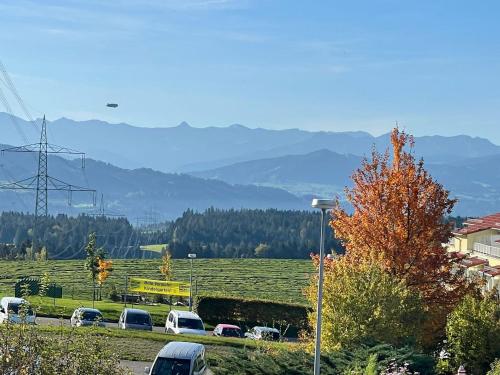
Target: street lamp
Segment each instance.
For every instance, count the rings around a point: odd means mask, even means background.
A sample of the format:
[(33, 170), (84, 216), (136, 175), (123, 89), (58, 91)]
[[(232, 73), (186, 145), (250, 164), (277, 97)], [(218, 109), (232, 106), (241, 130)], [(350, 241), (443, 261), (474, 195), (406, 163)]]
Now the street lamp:
[(318, 288), (317, 307), (316, 332), (314, 366), (314, 375), (320, 375), (321, 333), (322, 307), (323, 283), (324, 264), (325, 218), (327, 210), (332, 210), (335, 204), (334, 200), (320, 199), (313, 199), (311, 207), (321, 209), (321, 223), (320, 246), (320, 252), (319, 256), (320, 260), (319, 267)]
[(189, 307), (189, 311), (192, 311), (192, 282), (193, 264), (193, 259), (197, 258), (195, 253), (190, 253), (189, 252), (188, 257), (190, 260), (190, 288)]

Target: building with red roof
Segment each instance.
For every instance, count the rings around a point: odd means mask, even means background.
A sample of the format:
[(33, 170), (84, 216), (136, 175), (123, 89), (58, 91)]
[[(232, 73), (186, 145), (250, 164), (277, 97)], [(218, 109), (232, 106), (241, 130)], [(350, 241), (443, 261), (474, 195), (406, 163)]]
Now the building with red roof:
[(481, 275), (485, 280), (487, 290), (496, 287), (500, 290), (500, 213), (484, 216), (486, 217), (468, 219), (462, 228), (458, 229), (453, 232), (454, 236), (448, 245), (449, 256), (459, 260), (458, 265), (465, 269), (467, 274)]

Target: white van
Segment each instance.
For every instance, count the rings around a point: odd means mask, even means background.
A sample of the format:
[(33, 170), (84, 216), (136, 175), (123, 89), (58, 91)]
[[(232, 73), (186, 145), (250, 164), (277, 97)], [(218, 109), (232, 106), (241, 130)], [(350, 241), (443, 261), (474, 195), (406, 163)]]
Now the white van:
[(174, 374), (179, 375), (204, 375), (210, 373), (205, 362), (205, 347), (201, 344), (186, 342), (170, 342), (161, 349), (154, 362), (151, 369), (145, 367), (145, 374), (152, 375)]
[(35, 324), (35, 315), (29, 304), (25, 299), (13, 297), (3, 297), (0, 301), (0, 323), (8, 322), (13, 323), (20, 323)]
[(165, 332), (169, 333), (178, 334), (207, 335), (204, 326), (204, 325), (200, 317), (196, 314), (192, 312), (176, 310), (172, 310), (169, 314), (166, 321), (165, 328)]

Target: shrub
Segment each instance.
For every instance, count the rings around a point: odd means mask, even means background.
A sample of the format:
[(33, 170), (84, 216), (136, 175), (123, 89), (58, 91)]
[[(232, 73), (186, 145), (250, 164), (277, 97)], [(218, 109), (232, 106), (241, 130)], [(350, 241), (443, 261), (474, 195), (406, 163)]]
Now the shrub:
[(448, 351), (450, 355), (450, 364), (455, 368), (463, 364), (465, 365), (467, 371), (473, 374), (484, 374), (488, 371), (490, 363), (500, 356), (500, 307), (497, 302), (492, 298), (475, 297), (468, 295), (463, 300), (449, 316), (446, 328)]
[(35, 325), (31, 326), (24, 324), (16, 324), (6, 323), (0, 327), (0, 374), (26, 374), (35, 375), (52, 374), (71, 375), (86, 374), (117, 375), (127, 373), (124, 369), (120, 368), (118, 357), (111, 352), (106, 338), (97, 334), (92, 330), (80, 330), (77, 334), (73, 329), (68, 333), (62, 333), (55, 335), (41, 335)]
[(489, 375), (500, 375), (500, 359), (496, 359), (491, 365), (491, 370), (486, 374)]
[(111, 301), (115, 302), (119, 302), (121, 299), (121, 298), (114, 283), (113, 283), (111, 284), (110, 285), (110, 289), (109, 294), (108, 296)]
[[(413, 345), (419, 337), (424, 316), (422, 305), (418, 292), (410, 290), (403, 281), (396, 278), (377, 265), (359, 261), (353, 262), (344, 256), (338, 259), (326, 261), (325, 268), (323, 306), (323, 319), (322, 342), (324, 349), (332, 351), (344, 348), (354, 348), (362, 344), (374, 345), (378, 343), (387, 343), (399, 347), (407, 345)], [(307, 291), (307, 295), (312, 305), (316, 305), (317, 298), (316, 278), (312, 278), (311, 287)], [(316, 314), (310, 314), (310, 323), (313, 328), (316, 323)]]
[(292, 335), (307, 327), (307, 321), (308, 307), (301, 305), (281, 303), (263, 300), (257, 300), (228, 297), (204, 296), (199, 296), (196, 301), (196, 309), (198, 313), (205, 321), (215, 325), (222, 322), (236, 324), (249, 327), (256, 325), (279, 326), (284, 329), (289, 327), (287, 334)]

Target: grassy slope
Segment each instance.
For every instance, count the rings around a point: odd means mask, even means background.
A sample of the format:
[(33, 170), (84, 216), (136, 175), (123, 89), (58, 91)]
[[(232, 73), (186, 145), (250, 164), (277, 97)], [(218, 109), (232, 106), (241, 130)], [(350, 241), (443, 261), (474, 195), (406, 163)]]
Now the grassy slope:
[[(283, 374), (311, 374), (313, 361), (312, 356), (305, 351), (303, 347), (296, 344), (260, 342), (243, 339), (191, 336), (180, 336), (163, 334), (151, 332), (131, 331), (126, 331), (115, 329), (94, 328), (98, 333), (107, 336), (108, 344), (122, 359), (142, 361), (153, 361), (158, 351), (169, 341), (178, 340), (203, 343), (206, 347), (207, 359), (210, 369), (216, 374), (269, 374), (274, 375)], [(55, 335), (61, 330), (68, 331), (70, 328), (40, 327), (43, 332), (50, 335)], [(323, 373), (334, 373), (331, 362), (327, 360), (323, 362)], [(80, 328), (74, 332), (80, 332), (86, 329)]]
[[(312, 262), (305, 260), (234, 259), (197, 259), (194, 263), (194, 274), (199, 294), (221, 293), (225, 295), (257, 298), (288, 302), (301, 303), (305, 302), (302, 291), (308, 282), (310, 274), (313, 270)], [(92, 291), (91, 284), (83, 265), (83, 260), (32, 262), (18, 261), (0, 261), (0, 294), (7, 295), (13, 294), (13, 286), (16, 280), (23, 276), (39, 276), (46, 272), (50, 275), (52, 280), (63, 286), (63, 298), (90, 299)], [(113, 284), (120, 293), (125, 291), (125, 275), (158, 279), (162, 278), (159, 269), (161, 260), (114, 260), (113, 265), (114, 271), (106, 282), (102, 296), (107, 296), (110, 288)], [(174, 279), (180, 281), (189, 281), (189, 260), (174, 260)]]
[(168, 245), (164, 244), (155, 244), (151, 245), (146, 245), (140, 246), (140, 249), (144, 251), (149, 251), (161, 253), (160, 252)]

